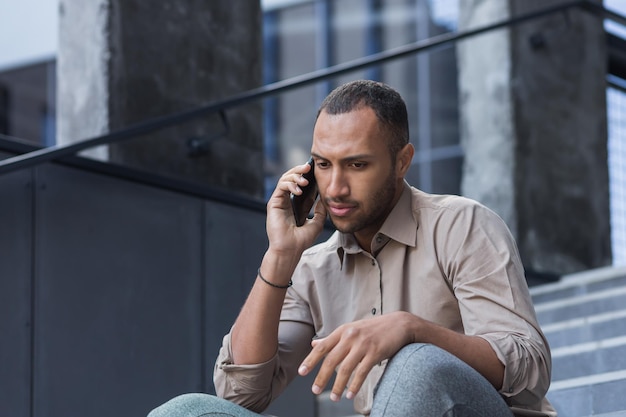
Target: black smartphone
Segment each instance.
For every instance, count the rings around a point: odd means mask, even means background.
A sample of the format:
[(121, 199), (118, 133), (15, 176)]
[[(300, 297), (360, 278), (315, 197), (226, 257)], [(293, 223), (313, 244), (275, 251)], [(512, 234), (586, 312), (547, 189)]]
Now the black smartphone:
[(302, 226), (307, 218), (317, 198), (318, 190), (314, 174), (314, 162), (312, 156), (307, 162), (312, 168), (302, 176), (309, 181), (308, 186), (302, 187), (303, 194), (297, 195), (291, 194), (290, 199), (297, 227)]

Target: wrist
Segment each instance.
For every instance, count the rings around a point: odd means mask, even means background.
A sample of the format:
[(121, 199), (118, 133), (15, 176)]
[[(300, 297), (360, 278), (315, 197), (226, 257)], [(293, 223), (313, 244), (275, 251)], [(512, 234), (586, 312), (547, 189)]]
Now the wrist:
[(288, 286), (290, 282), (299, 258), (293, 254), (281, 253), (283, 252), (277, 253), (268, 249), (263, 259), (259, 268), (259, 276), (262, 280), (273, 284), (280, 287)]
[(420, 335), (423, 333), (423, 327), (424, 321), (417, 316), (407, 312), (399, 312), (400, 316), (397, 320), (402, 323), (402, 328), (405, 329), (405, 338), (406, 344), (419, 343), (425, 342), (424, 337)]
[(269, 280), (265, 278), (261, 272), (261, 271), (260, 267), (257, 272), (257, 276), (265, 283), (270, 286), (279, 289), (287, 289), (293, 285), (293, 283), (291, 279), (287, 285), (276, 284)]

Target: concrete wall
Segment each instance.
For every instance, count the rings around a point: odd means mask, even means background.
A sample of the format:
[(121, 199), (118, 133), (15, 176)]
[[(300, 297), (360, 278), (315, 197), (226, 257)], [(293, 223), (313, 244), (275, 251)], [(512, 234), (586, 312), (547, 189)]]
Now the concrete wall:
[[(100, 0), (92, 3), (79, 0), (61, 0), (60, 35), (58, 62), (58, 143), (66, 143), (125, 128), (143, 121), (194, 108), (261, 85), (262, 58), (261, 13), (259, 1), (248, 0), (189, 2), (170, 0), (154, 3), (137, 0)], [(257, 167), (263, 159), (261, 104), (256, 103), (226, 112), (228, 127), (217, 114), (206, 115), (193, 121), (146, 135), (96, 152), (99, 158), (169, 176), (185, 178), (255, 196), (263, 196), (262, 171)], [(190, 158), (188, 140), (198, 138), (211, 139), (205, 154)]]
[[(610, 238), (605, 88), (606, 54), (602, 20), (579, 10), (571, 10), (538, 19), (460, 42), (458, 48), (462, 127), (462, 140), (466, 153), (462, 190), (464, 194), (482, 201), (500, 214), (514, 232), (526, 267), (535, 272), (561, 274), (611, 264)], [(560, 1), (494, 0), (461, 1), (460, 28), (472, 28), (564, 2)]]

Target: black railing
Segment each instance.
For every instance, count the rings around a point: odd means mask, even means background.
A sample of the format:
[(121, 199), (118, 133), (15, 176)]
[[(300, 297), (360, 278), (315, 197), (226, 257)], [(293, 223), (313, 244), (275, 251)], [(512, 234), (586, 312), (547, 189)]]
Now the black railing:
[(626, 26), (626, 16), (617, 13), (605, 8), (602, 4), (592, 0), (576, 0), (538, 10), (473, 29), (452, 33), (445, 33), (426, 40), (416, 42), (337, 65), (263, 86), (234, 95), (227, 99), (198, 107), (194, 109), (145, 121), (129, 127), (100, 136), (64, 145), (43, 148), (0, 161), (0, 174), (6, 173), (50, 161), (73, 155), (80, 151), (97, 146), (119, 142), (160, 129), (189, 121), (211, 113), (218, 112), (253, 101), (265, 98), (327, 79), (402, 58), (406, 56), (438, 49), (467, 38), (536, 19), (541, 17), (574, 9), (580, 9)]

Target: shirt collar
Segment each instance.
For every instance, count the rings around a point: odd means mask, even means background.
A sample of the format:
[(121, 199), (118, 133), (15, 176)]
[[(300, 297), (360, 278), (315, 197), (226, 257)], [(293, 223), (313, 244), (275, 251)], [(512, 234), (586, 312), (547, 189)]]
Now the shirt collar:
[[(377, 244), (384, 246), (390, 239), (411, 247), (415, 247), (417, 243), (417, 234), (418, 222), (414, 214), (413, 199), (410, 185), (405, 181), (403, 184), (403, 190), (400, 198), (390, 213), (379, 231), (375, 236), (373, 245), (375, 250)], [(339, 232), (338, 246), (337, 251), (340, 261), (343, 265), (343, 260), (345, 255), (363, 252), (352, 233), (347, 234)]]
[(403, 184), (403, 191), (399, 200), (385, 221), (378, 234), (384, 235), (406, 246), (415, 247), (417, 243), (417, 234), (418, 222), (416, 216), (414, 215), (413, 196), (410, 185), (405, 181)]

